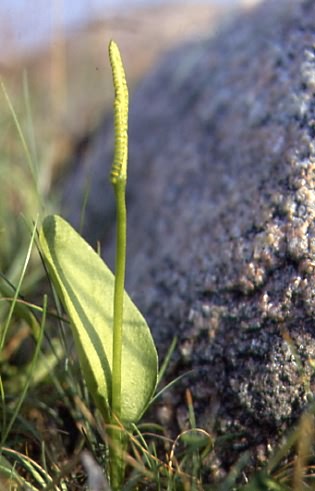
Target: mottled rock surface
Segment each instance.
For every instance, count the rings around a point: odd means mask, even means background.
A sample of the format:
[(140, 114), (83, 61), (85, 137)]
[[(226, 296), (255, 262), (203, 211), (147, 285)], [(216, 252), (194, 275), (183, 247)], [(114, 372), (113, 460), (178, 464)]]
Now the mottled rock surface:
[[(192, 368), (194, 373), (173, 388), (164, 398), (173, 410), (160, 413), (181, 426), (185, 425), (184, 388), (189, 386), (192, 390), (198, 424), (216, 433), (243, 431), (242, 444), (256, 447), (271, 441), (296, 418), (312, 393), (314, 375), (308, 360), (315, 357), (315, 143), (315, 1), (268, 1), (227, 25), (212, 39), (184, 46), (171, 54), (145, 79), (134, 96), (130, 120), (129, 249), (128, 285), (129, 289), (151, 325), (160, 353), (164, 354), (173, 337), (178, 335), (178, 348), (171, 365), (170, 378)], [(104, 137), (105, 126), (92, 143), (86, 162), (91, 162), (90, 174), (96, 176), (90, 204), (86, 210), (91, 226), (86, 232), (94, 242), (99, 231), (100, 214), (93, 215), (93, 201), (103, 199), (101, 190), (106, 178), (101, 166), (111, 155), (111, 131)], [(103, 252), (106, 257), (111, 247), (109, 243)]]

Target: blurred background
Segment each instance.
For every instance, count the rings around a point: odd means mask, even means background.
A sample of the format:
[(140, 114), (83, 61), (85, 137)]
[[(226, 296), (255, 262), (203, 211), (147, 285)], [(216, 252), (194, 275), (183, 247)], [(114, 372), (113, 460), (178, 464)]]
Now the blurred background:
[[(191, 38), (208, 35), (218, 28), (220, 22), (239, 8), (253, 4), (255, 0), (76, 0), (0, 0), (0, 41), (2, 48), (0, 55), (0, 72), (4, 81), (13, 92), (21, 88), (23, 72), (27, 74), (29, 87), (34, 99), (35, 121), (39, 109), (40, 133), (45, 132), (49, 125), (49, 132), (65, 134), (75, 138), (96, 125), (108, 102), (108, 85), (111, 81), (107, 53), (109, 39), (114, 38), (120, 46), (125, 62), (131, 88), (139, 77), (147, 70), (161, 53), (178, 43)], [(40, 140), (48, 135), (39, 134)]]
[(38, 211), (39, 195), (48, 209), (59, 210), (55, 182), (63, 177), (64, 172), (81, 142), (88, 139), (112, 104), (113, 92), (107, 49), (110, 39), (114, 39), (120, 46), (126, 69), (128, 82), (131, 94), (137, 82), (150, 68), (165, 51), (187, 40), (211, 36), (226, 22), (241, 9), (250, 8), (259, 0), (28, 0), (0, 0), (0, 76), (2, 83), (0, 91), (0, 270), (13, 280), (16, 276), (19, 255), (23, 256), (29, 235), (21, 216), (33, 219)]

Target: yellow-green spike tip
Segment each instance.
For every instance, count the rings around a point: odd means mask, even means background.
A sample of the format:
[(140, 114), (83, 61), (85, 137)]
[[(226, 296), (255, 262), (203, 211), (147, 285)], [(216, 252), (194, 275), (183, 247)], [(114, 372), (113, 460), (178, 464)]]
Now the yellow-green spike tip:
[(114, 107), (114, 126), (115, 134), (114, 157), (110, 176), (112, 184), (116, 184), (119, 180), (126, 181), (127, 179), (128, 140), (128, 113), (129, 97), (124, 68), (119, 49), (117, 45), (114, 41), (111, 41), (109, 45), (109, 55), (112, 71), (115, 94)]

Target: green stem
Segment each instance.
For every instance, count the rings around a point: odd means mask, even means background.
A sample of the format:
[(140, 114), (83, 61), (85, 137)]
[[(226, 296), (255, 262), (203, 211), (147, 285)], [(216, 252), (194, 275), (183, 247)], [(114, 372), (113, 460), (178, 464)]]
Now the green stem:
[(111, 485), (113, 490), (119, 490), (123, 479), (125, 464), (123, 454), (126, 447), (126, 442), (123, 433), (119, 428), (121, 416), (121, 374), (122, 354), (123, 332), (123, 308), (126, 260), (126, 233), (127, 225), (125, 195), (126, 179), (118, 179), (114, 186), (116, 201), (116, 212), (117, 216), (116, 235), (115, 281), (114, 294), (113, 329), (113, 348), (112, 371), (112, 396), (111, 407), (112, 411), (111, 420), (112, 429), (110, 433), (111, 439), (110, 457), (111, 463)]
[(114, 187), (116, 202), (117, 217), (115, 275), (113, 319), (112, 387), (111, 396), (111, 417), (109, 435), (111, 440), (109, 448), (110, 456), (110, 475), (112, 491), (120, 491), (123, 482), (125, 467), (124, 451), (127, 445), (127, 439), (121, 427), (121, 384), (123, 332), (123, 323), (124, 293), (126, 258), (126, 214), (125, 193), (127, 178), (128, 132), (128, 102), (129, 98), (124, 69), (118, 46), (111, 40), (109, 47), (109, 53), (113, 76), (113, 82), (115, 91), (114, 112), (115, 142), (113, 163), (111, 171), (111, 181)]
[(112, 412), (114, 417), (120, 419), (121, 413), (121, 373), (122, 351), (123, 319), (123, 310), (124, 290), (125, 278), (126, 256), (126, 215), (125, 192), (126, 182), (123, 180), (118, 180), (114, 186), (116, 199), (117, 217), (116, 242), (115, 275), (114, 303), (113, 324), (113, 349), (112, 372)]

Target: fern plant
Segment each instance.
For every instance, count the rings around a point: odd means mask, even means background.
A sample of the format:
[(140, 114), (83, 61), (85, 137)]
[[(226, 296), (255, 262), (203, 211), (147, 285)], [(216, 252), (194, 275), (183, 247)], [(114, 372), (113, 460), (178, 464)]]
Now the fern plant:
[(51, 280), (69, 317), (83, 376), (90, 392), (104, 420), (108, 436), (110, 480), (113, 491), (121, 489), (125, 468), (124, 452), (128, 443), (124, 427), (130, 427), (140, 419), (148, 406), (156, 388), (158, 368), (157, 352), (147, 323), (124, 289), (126, 256), (126, 212), (125, 195), (127, 179), (128, 139), (128, 92), (123, 64), (117, 45), (112, 40), (109, 46), (109, 55), (112, 68), (115, 96), (114, 107), (115, 141), (114, 158), (111, 173), (111, 181), (114, 187), (117, 211), (116, 255), (115, 276), (100, 257), (64, 219), (57, 215), (48, 216), (44, 219), (39, 235), (40, 249)]

